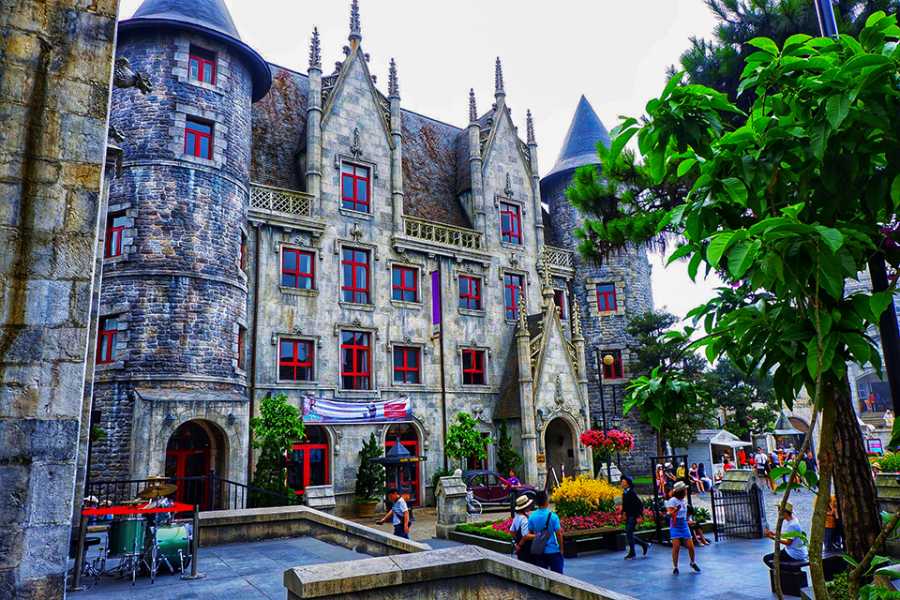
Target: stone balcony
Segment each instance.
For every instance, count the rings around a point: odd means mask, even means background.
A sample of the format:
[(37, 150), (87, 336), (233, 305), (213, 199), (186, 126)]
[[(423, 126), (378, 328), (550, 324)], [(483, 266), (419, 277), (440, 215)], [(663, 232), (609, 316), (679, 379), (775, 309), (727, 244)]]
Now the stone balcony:
[(484, 250), (484, 243), (482, 234), (474, 230), (408, 217), (404, 217), (405, 235), (410, 238), (446, 247), (478, 252)]
[(269, 215), (287, 218), (312, 218), (313, 196), (304, 192), (263, 185), (256, 183), (251, 183), (250, 194), (250, 213), (256, 213), (262, 216)]

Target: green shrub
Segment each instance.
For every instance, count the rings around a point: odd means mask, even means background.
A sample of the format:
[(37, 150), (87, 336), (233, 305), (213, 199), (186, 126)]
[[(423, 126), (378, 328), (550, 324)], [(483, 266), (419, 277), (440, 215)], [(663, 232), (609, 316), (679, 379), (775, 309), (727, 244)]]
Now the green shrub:
[(497, 530), (492, 527), (492, 523), (463, 523), (456, 526), (455, 530), (460, 532), (497, 540), (502, 541), (512, 541), (514, 538), (510, 533)]
[(586, 516), (595, 511), (593, 507), (588, 501), (580, 499), (576, 499), (574, 500), (567, 500), (558, 502), (555, 506), (557, 514), (561, 517)]
[(895, 453), (888, 453), (876, 460), (876, 463), (882, 472), (891, 473), (896, 472), (900, 472), (900, 453)]
[(711, 515), (708, 509), (704, 507), (695, 507), (693, 511), (693, 515), (694, 521), (698, 524), (703, 524), (711, 519)]
[(825, 584), (831, 600), (850, 600), (849, 591), (848, 574), (846, 571), (835, 575), (833, 579)]

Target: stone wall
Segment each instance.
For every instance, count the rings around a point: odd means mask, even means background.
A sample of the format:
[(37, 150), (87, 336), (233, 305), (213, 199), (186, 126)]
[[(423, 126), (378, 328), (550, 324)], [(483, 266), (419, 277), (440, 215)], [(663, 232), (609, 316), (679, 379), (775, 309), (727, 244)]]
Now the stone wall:
[(0, 9), (0, 145), (0, 247), (4, 248), (0, 267), (0, 488), (0, 598), (57, 598), (63, 595), (81, 414), (99, 206), (102, 183), (117, 1), (111, 0), (89, 3), (71, 0), (3, 0)]

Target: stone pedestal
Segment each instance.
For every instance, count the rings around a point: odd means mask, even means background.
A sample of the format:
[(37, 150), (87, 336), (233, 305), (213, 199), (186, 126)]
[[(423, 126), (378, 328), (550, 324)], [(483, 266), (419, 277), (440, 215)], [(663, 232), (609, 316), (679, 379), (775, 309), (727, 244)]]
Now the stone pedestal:
[(437, 512), (436, 537), (447, 539), (449, 531), (454, 529), (456, 525), (467, 521), (468, 514), (466, 500), (466, 494), (467, 488), (460, 475), (456, 475), (440, 478), (435, 492)]
[[(615, 463), (611, 463), (609, 477), (609, 482), (613, 484), (618, 484), (623, 474)], [(606, 463), (601, 463), (598, 468), (597, 473), (597, 477), (607, 478), (607, 467)]]
[(304, 504), (311, 508), (331, 514), (335, 514), (336, 505), (334, 489), (333, 485), (312, 486), (305, 487), (304, 498)]
[(879, 473), (876, 477), (876, 487), (879, 510), (888, 512), (892, 514), (900, 508), (900, 473)]

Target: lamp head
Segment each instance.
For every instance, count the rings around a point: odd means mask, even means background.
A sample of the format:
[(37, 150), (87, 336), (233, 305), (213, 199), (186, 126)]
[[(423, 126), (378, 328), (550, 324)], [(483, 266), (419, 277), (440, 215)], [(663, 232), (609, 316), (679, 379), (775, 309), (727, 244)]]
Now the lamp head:
[(614, 357), (610, 354), (607, 354), (602, 357), (602, 361), (604, 365), (608, 366), (612, 366), (613, 365), (615, 361)]

